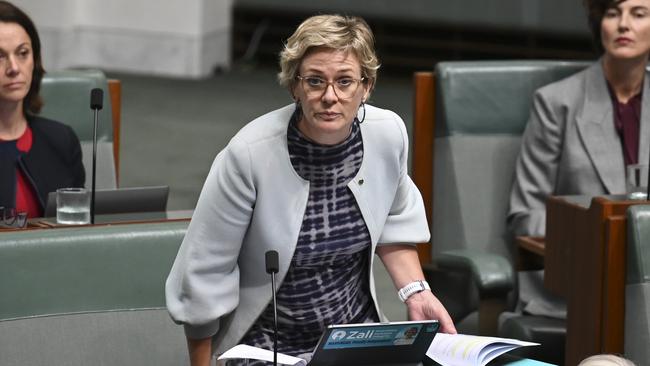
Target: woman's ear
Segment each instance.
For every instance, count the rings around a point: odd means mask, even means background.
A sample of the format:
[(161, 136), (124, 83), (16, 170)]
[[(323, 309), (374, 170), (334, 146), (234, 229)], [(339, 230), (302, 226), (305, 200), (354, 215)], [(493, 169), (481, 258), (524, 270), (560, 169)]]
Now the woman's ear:
[(293, 102), (298, 102), (300, 101), (296, 88), (297, 88), (297, 84), (294, 83), (294, 84), (289, 87), (289, 90), (293, 100), (295, 101)]
[(363, 84), (364, 86), (364, 95), (362, 99), (363, 102), (365, 103), (369, 97), (370, 94), (374, 87), (374, 79), (368, 79), (368, 82)]

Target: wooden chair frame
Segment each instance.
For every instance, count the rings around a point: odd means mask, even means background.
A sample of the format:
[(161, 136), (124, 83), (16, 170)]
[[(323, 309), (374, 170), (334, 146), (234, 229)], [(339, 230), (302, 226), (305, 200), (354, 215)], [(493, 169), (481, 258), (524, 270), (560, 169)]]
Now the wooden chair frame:
[(113, 131), (113, 150), (115, 165), (116, 183), (117, 181), (119, 187), (120, 147), (121, 115), (121, 81), (116, 79), (108, 79), (108, 91), (111, 99), (112, 109), (112, 116), (111, 116)]
[[(434, 151), (435, 111), (435, 79), (434, 72), (416, 72), (413, 79), (414, 89), (413, 139), (412, 140), (413, 149), (412, 170), (412, 177), (416, 185), (422, 194), (428, 222), (431, 223), (431, 216), (433, 205), (433, 173)], [(419, 258), (422, 265), (431, 264), (431, 243), (426, 243), (417, 245)]]

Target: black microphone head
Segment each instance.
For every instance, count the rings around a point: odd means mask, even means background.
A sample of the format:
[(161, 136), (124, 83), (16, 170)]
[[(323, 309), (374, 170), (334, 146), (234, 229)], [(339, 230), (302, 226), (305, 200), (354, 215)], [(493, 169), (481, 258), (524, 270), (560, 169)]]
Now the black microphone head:
[(274, 250), (270, 250), (265, 253), (266, 264), (266, 272), (270, 274), (273, 273), (277, 273), (279, 270), (279, 261), (278, 252)]
[(99, 88), (95, 88), (91, 90), (90, 105), (91, 109), (96, 110), (101, 110), (103, 107), (103, 90)]

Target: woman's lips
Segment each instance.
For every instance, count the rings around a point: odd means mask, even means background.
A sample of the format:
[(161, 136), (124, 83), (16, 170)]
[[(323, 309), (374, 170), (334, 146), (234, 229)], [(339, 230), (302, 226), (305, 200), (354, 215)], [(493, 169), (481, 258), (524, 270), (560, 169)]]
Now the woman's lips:
[(628, 44), (632, 42), (632, 39), (625, 37), (619, 37), (615, 39), (615, 42), (618, 44)]
[(9, 89), (18, 89), (22, 88), (25, 84), (24, 82), (12, 82), (4, 85), (4, 88)]
[(322, 112), (317, 114), (323, 119), (327, 120), (331, 120), (335, 119), (340, 115), (339, 113), (331, 112)]

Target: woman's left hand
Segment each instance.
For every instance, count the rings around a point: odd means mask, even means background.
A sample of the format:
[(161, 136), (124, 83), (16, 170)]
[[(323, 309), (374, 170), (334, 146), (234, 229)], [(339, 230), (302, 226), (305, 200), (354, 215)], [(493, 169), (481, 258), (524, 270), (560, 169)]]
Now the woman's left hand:
[[(377, 247), (376, 251), (383, 262), (392, 279), (397, 289), (417, 280), (421, 280), (425, 278), (420, 264), (418, 255), (415, 246), (395, 244)], [(438, 320), (440, 323), (440, 332), (453, 334), (457, 333), (452, 320), (447, 311), (440, 301), (436, 298), (430, 290), (426, 290), (412, 295), (405, 301), (408, 308), (408, 316), (410, 320)]]
[(408, 310), (408, 316), (409, 320), (422, 320), (435, 319), (439, 321), (440, 325), (440, 331), (444, 333), (456, 334), (457, 332), (452, 320), (448, 313), (440, 301), (435, 297), (431, 291), (426, 290), (410, 296), (407, 300), (406, 303)]

